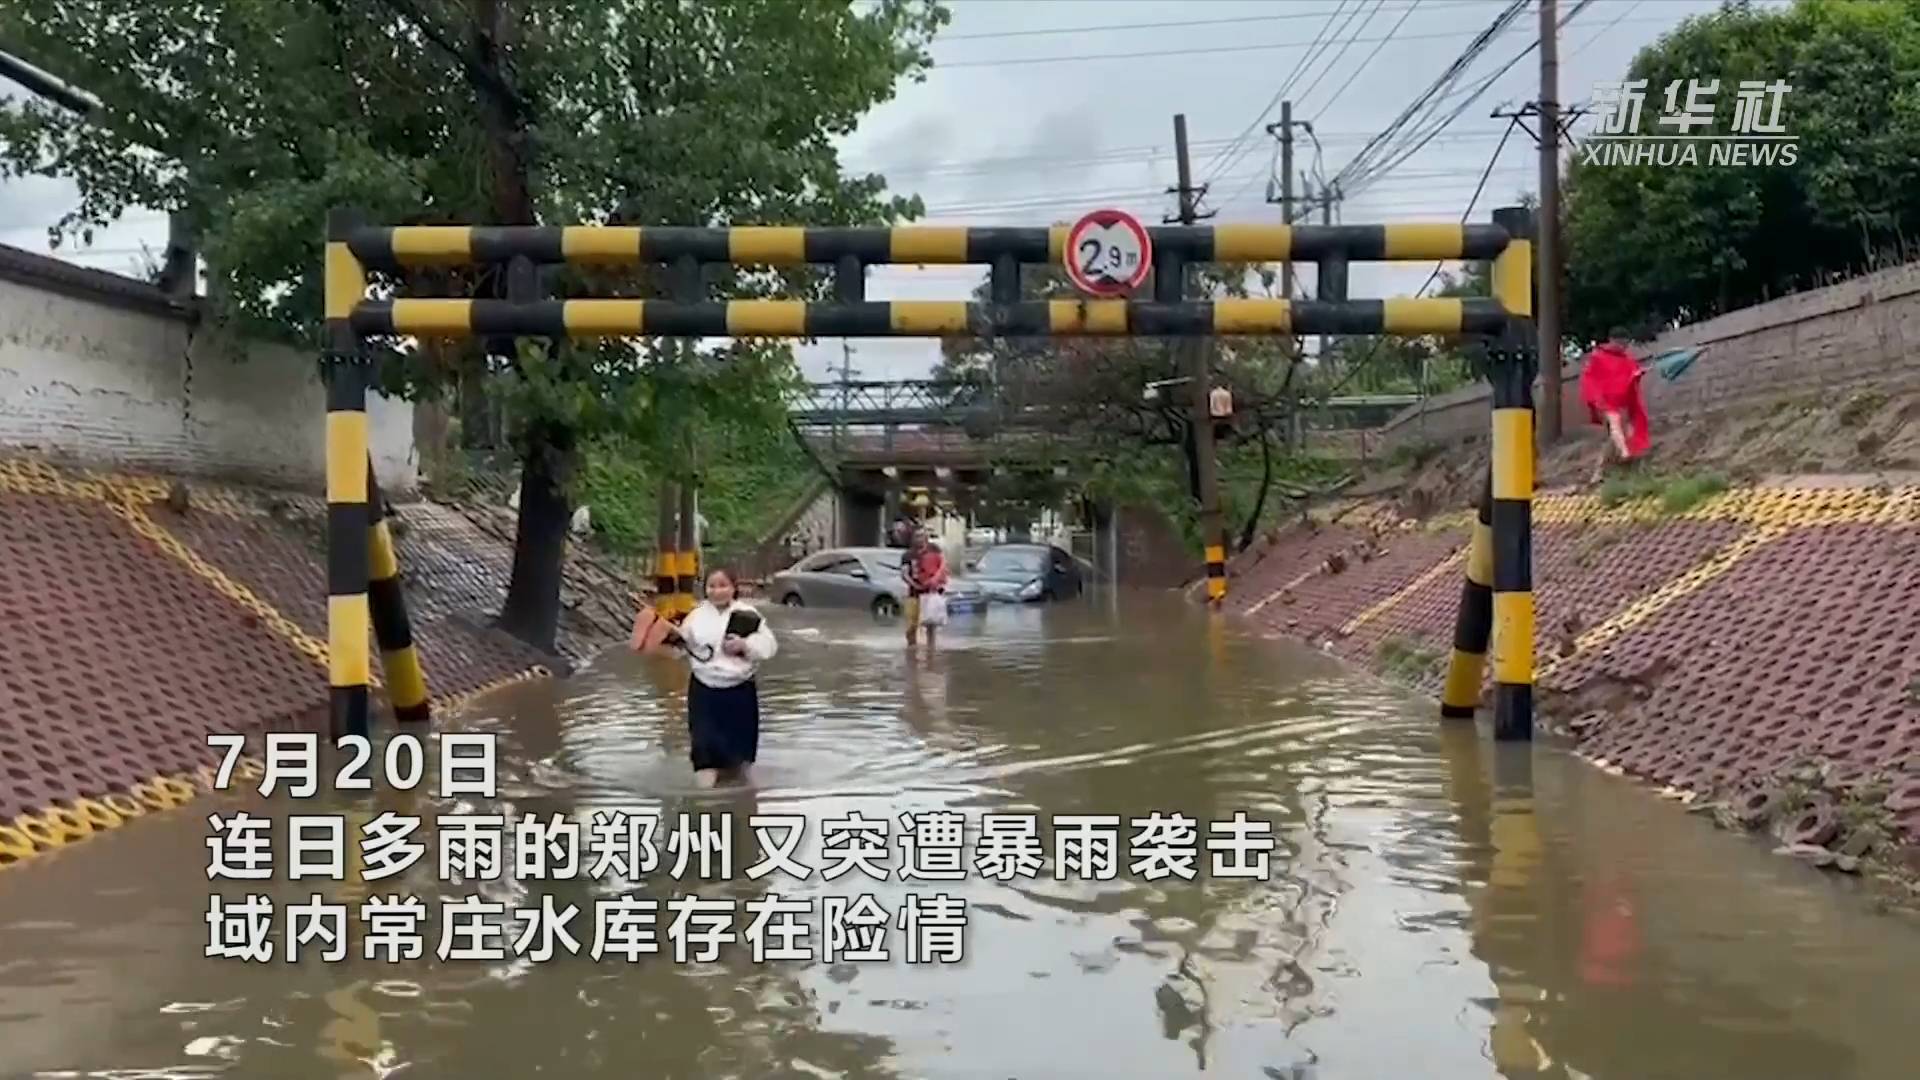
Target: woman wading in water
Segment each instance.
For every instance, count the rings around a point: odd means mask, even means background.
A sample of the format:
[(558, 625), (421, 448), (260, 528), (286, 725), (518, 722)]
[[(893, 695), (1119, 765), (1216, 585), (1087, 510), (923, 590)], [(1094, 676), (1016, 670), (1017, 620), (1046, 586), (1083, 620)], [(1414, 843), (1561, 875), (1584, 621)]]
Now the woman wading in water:
[(691, 666), (687, 697), (691, 760), (698, 786), (711, 787), (724, 778), (746, 782), (756, 757), (759, 729), (759, 704), (755, 678), (759, 665), (777, 654), (777, 638), (754, 607), (735, 601), (735, 583), (729, 571), (715, 568), (706, 579), (705, 599), (682, 620), (676, 631)]

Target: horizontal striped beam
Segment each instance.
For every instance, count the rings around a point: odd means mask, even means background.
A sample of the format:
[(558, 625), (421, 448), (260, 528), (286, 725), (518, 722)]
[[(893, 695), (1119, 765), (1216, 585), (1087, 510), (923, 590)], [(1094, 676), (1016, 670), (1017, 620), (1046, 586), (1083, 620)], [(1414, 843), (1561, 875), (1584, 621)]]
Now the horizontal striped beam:
[(987, 304), (956, 301), (908, 301), (814, 304), (799, 301), (767, 300), (693, 303), (599, 299), (524, 303), (484, 300), (426, 299), (360, 302), (352, 312), (352, 329), (363, 335), (455, 338), (488, 335), (589, 338), (632, 336), (703, 337), (895, 337), (1174, 336), (1304, 334), (1494, 334), (1506, 327), (1509, 316), (1497, 301), (1486, 298), (1399, 299), (1346, 301), (1231, 300), (1171, 303), (1114, 300), (1052, 301)]
[[(699, 262), (750, 265), (830, 264), (849, 256), (865, 264), (989, 264), (1006, 255), (1024, 264), (1060, 263), (1067, 226), (1016, 228), (924, 226), (829, 228), (749, 226), (726, 228), (584, 226), (556, 227), (400, 226), (355, 228), (348, 236), (350, 251), (366, 266), (384, 268), (501, 263), (523, 256), (536, 263), (591, 265), (661, 264), (691, 258)], [(1438, 222), (1376, 225), (1302, 226), (1273, 225), (1149, 226), (1155, 251), (1180, 254), (1189, 262), (1311, 262), (1340, 254), (1350, 261), (1405, 261), (1447, 259), (1496, 259), (1509, 245), (1509, 234), (1499, 225)]]

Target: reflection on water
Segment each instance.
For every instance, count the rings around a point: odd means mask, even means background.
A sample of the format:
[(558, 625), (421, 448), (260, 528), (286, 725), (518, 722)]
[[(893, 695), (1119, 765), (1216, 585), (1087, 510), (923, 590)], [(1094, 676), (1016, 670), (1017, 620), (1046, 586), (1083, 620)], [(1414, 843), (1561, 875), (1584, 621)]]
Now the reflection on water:
[[(755, 790), (699, 792), (687, 772), (682, 668), (615, 653), (567, 682), (517, 684), (447, 722), (502, 737), (501, 797), (486, 806), (445, 803), (420, 790), (328, 795), (299, 811), (345, 813), (353, 830), (384, 812), (594, 815), (597, 810), (730, 814), (735, 874), (722, 882), (608, 874), (598, 880), (437, 882), (433, 852), (400, 877), (375, 878), (357, 861), (340, 882), (221, 882), (226, 898), (262, 891), (278, 901), (481, 897), (513, 908), (574, 905), (582, 955), (486, 963), (436, 960), (431, 920), (422, 958), (389, 965), (361, 959), (357, 923), (348, 961), (251, 964), (206, 959), (206, 812), (263, 806), (240, 797), (138, 822), (0, 877), (0, 1075), (124, 1076), (1175, 1077), (1890, 1077), (1910, 1075), (1910, 1015), (1920, 937), (1847, 891), (1547, 748), (1504, 747), (1316, 654), (1241, 636), (1232, 625), (1177, 603), (1101, 601), (957, 618), (935, 652), (906, 653), (896, 628), (833, 613), (774, 611), (783, 650), (762, 678), (765, 727)], [(1273, 823), (1277, 841), (1268, 879), (1197, 878), (1057, 880), (1051, 862), (1038, 876), (928, 883), (740, 873), (768, 853), (749, 815), (797, 815), (806, 822), (796, 858), (818, 867), (822, 822), (941, 810), (980, 814), (1188, 814), (1205, 824), (1243, 813)], [(868, 895), (894, 913), (910, 894), (945, 890), (968, 901), (967, 961), (935, 966), (894, 963), (755, 962), (739, 942), (708, 963), (591, 958), (594, 898), (622, 893), (669, 907), (691, 894), (746, 903)]]

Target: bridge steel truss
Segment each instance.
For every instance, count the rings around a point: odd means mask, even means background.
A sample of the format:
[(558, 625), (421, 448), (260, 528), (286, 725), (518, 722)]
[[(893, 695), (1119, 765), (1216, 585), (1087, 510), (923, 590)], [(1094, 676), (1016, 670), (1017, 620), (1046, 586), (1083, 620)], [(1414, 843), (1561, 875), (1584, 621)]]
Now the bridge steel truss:
[[(328, 212), (325, 265), (330, 703), (334, 736), (368, 731), (371, 629), (378, 639), (399, 718), (424, 716), (425, 683), (408, 636), (403, 602), (393, 574), (372, 581), (369, 572), (394, 570), (390, 544), (369, 543), (371, 476), (365, 409), (371, 338), (842, 337), (1045, 336), (1472, 335), (1490, 338), (1493, 462), (1470, 547), (1442, 715), (1472, 717), (1492, 645), (1495, 737), (1532, 737), (1534, 611), (1531, 588), (1533, 309), (1532, 216), (1524, 207), (1495, 210), (1491, 224), (1439, 223), (1303, 226), (1242, 224), (1152, 227), (1153, 299), (1022, 300), (1021, 266), (1061, 263), (1068, 228), (870, 227), (377, 226), (349, 208)], [(1351, 261), (1491, 260), (1491, 297), (1348, 299), (1346, 282)], [(1186, 299), (1191, 263), (1317, 262), (1320, 299)], [(833, 267), (834, 301), (708, 299), (700, 268), (712, 264)], [(537, 298), (534, 269), (555, 263), (586, 267), (670, 266), (673, 299)], [(868, 301), (865, 270), (873, 265), (984, 265), (990, 268), (989, 301)], [(367, 298), (368, 272), (479, 265), (506, 266), (511, 299)], [(1206, 539), (1210, 598), (1225, 596), (1225, 534)]]

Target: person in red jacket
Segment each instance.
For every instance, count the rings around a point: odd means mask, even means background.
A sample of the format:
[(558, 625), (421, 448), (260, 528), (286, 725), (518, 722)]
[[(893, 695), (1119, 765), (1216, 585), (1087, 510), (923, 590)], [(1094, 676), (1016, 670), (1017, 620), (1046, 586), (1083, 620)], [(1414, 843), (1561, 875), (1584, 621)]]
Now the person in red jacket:
[[(1650, 447), (1649, 419), (1641, 387), (1643, 370), (1629, 349), (1626, 330), (1617, 327), (1608, 334), (1608, 339), (1592, 350), (1585, 359), (1580, 378), (1581, 399), (1588, 408), (1593, 423), (1606, 427), (1613, 450), (1623, 462), (1637, 461)], [(1603, 450), (1601, 463), (1595, 474), (1596, 481), (1605, 468), (1607, 456)]]
[(916, 645), (920, 629), (925, 629), (930, 649), (935, 646), (937, 627), (945, 622), (943, 614), (928, 620), (923, 612), (927, 596), (944, 593), (950, 578), (942, 553), (932, 542), (926, 528), (914, 530), (908, 550), (901, 556), (901, 572), (909, 589), (905, 613), (906, 637), (909, 646)]

